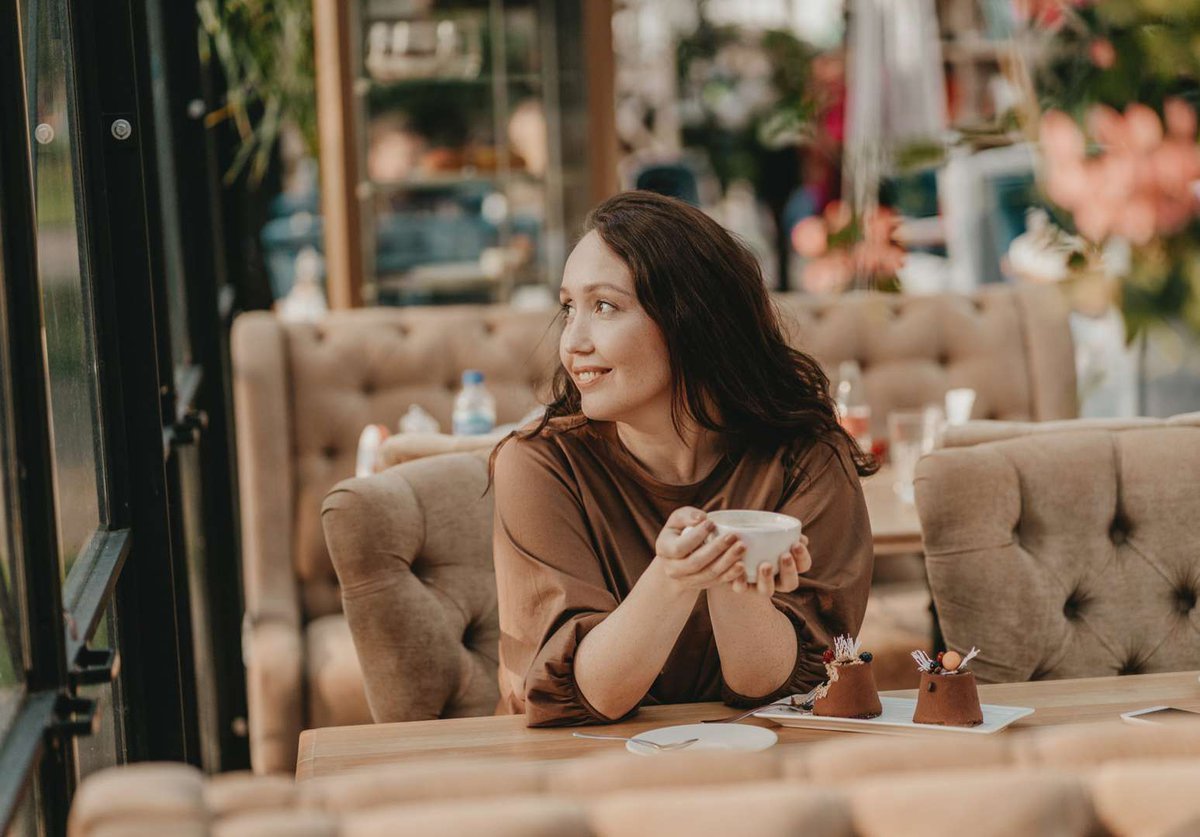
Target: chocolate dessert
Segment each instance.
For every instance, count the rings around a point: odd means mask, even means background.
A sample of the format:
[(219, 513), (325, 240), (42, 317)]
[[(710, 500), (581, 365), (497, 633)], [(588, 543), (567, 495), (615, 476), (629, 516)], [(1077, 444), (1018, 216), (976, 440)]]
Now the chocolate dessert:
[(883, 711), (871, 667), (872, 655), (868, 652), (860, 652), (860, 642), (847, 636), (835, 638), (834, 649), (825, 651), (824, 659), (828, 680), (814, 697), (812, 712), (817, 716), (866, 719), (878, 717)]
[(921, 677), (913, 719), (914, 723), (949, 726), (975, 726), (984, 722), (974, 674), (964, 668), (979, 651), (973, 648), (965, 657), (953, 651), (939, 653), (936, 659), (931, 659), (922, 651), (914, 651), (913, 655), (921, 672)]

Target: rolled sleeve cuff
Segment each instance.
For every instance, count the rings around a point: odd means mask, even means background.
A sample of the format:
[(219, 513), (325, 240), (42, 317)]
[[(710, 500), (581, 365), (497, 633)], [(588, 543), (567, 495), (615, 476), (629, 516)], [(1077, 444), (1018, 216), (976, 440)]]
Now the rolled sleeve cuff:
[(636, 706), (620, 718), (611, 718), (596, 710), (584, 697), (574, 676), (574, 662), (579, 645), (587, 634), (607, 617), (608, 613), (591, 613), (573, 617), (558, 629), (543, 646), (533, 663), (526, 677), (525, 690), (525, 710), (527, 727), (538, 727), (601, 724), (611, 724), (627, 719), (637, 712)]

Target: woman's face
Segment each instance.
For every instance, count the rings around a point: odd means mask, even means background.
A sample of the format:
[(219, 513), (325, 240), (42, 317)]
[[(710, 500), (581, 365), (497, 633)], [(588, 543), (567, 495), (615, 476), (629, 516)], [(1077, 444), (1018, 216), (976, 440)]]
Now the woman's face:
[(591, 231), (579, 242), (566, 262), (560, 296), (565, 312), (564, 328), (560, 342), (560, 360), (580, 391), (582, 412), (592, 420), (621, 422), (649, 427), (670, 422), (671, 379), (667, 347), (661, 331), (638, 302), (632, 277), (626, 265), (605, 245), (597, 232)]

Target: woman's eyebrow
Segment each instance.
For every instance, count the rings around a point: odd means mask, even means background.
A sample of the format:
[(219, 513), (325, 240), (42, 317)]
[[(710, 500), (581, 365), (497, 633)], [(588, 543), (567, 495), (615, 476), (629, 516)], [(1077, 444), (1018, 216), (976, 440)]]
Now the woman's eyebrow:
[[(589, 283), (581, 287), (580, 292), (583, 296), (589, 294), (601, 289), (612, 291), (627, 297), (633, 297), (631, 293), (620, 287), (606, 282)], [(570, 295), (570, 290), (564, 287), (560, 287), (560, 297), (564, 295)]]

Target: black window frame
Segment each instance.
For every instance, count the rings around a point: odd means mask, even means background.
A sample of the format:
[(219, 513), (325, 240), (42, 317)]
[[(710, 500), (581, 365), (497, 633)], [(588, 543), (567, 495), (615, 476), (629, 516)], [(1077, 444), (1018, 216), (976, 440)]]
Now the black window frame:
[[(0, 348), (6, 360), (0, 382), (12, 413), (4, 440), (9, 529), (15, 595), (21, 599), (25, 688), (22, 705), (0, 740), (0, 828), (6, 830), (33, 788), (39, 824), (50, 834), (64, 833), (77, 770), (71, 740), (106, 722), (118, 725), (118, 761), (173, 760), (217, 770), (248, 766), (244, 679), (239, 642), (241, 606), (228, 370), (228, 332), (232, 303), (221, 257), (219, 148), (201, 119), (218, 87), (199, 65), (195, 5), (162, 0), (27, 0), (58, 5), (66, 14), (68, 110), (71, 124), (85, 322), (94, 355), (100, 524), (64, 580), (60, 578), (47, 376), (13, 370), (45, 370), (27, 84), (7, 83), (25, 77), (19, 0), (0, 0), (0, 125), (22, 127), (0, 131)], [(198, 490), (200, 535), (210, 557), (198, 568), (189, 555), (181, 496), (184, 477)], [(96, 701), (77, 697), (77, 689), (114, 679), (119, 718), (99, 718)], [(106, 613), (116, 621), (118, 648), (99, 650), (88, 647)], [(185, 358), (173, 358), (169, 325), (171, 315), (187, 317)], [(197, 648), (216, 684), (197, 683)], [(185, 445), (199, 445), (201, 455), (182, 466), (178, 450)], [(168, 311), (168, 283), (184, 310)], [(204, 618), (195, 624), (193, 602)]]

